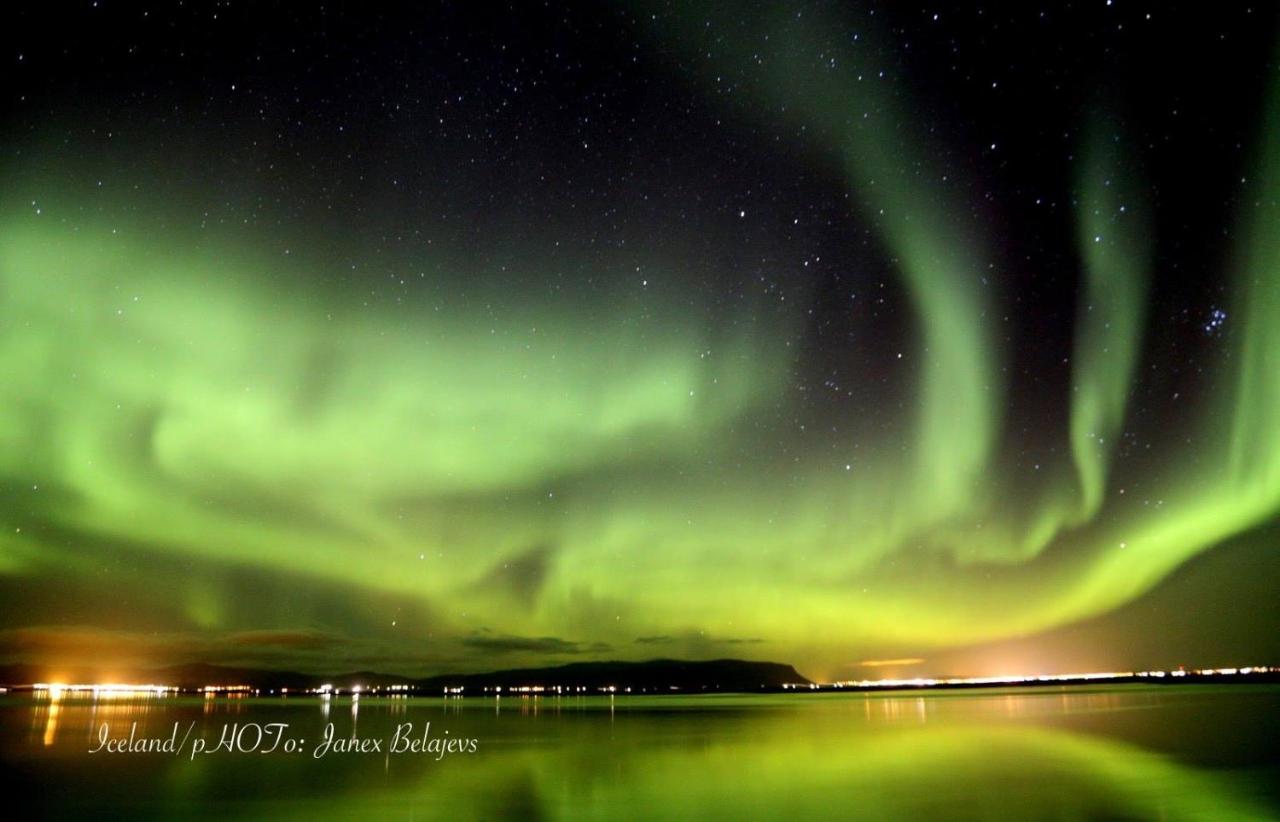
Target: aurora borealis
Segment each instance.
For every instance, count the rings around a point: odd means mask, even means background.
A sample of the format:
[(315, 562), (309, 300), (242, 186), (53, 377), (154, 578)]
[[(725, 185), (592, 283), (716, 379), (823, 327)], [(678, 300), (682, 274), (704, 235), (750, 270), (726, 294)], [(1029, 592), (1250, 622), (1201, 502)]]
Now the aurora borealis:
[[(55, 667), (99, 653), (123, 665), (185, 661), (428, 672), (593, 658), (736, 657), (783, 660), (814, 676), (840, 675), (873, 658), (920, 658), (920, 672), (976, 673), (1016, 663), (1018, 645), (1042, 639), (1047, 659), (1079, 625), (1116, 641), (1070, 661), (1224, 664), (1275, 651), (1275, 608), (1243, 609), (1239, 591), (1271, 593), (1280, 496), (1280, 135), (1275, 13), (1261, 8), (1218, 12), (1097, 2), (1085, 10), (972, 12), (820, 4), (747, 14), (712, 3), (593, 5), (489, 14), (452, 8), (306, 14), (280, 5), (152, 11), (105, 3), (32, 13), (4, 36), (9, 69), (0, 196), (0, 655)], [(1232, 629), (1186, 637), (1198, 613), (1226, 609)]]

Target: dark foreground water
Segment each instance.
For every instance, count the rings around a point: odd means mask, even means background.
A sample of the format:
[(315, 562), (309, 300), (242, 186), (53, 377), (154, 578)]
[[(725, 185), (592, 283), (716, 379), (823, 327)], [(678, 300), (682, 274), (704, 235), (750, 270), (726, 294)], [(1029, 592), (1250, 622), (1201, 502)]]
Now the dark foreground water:
[[(1280, 819), (1280, 687), (1121, 687), (817, 695), (502, 699), (130, 698), (0, 696), (0, 766), (9, 778), (7, 805), (37, 816), (139, 818), (388, 819), (566, 819), (599, 818), (742, 819), (853, 818), (884, 819)], [(365, 753), (320, 748), (331, 724), (335, 739), (364, 739)], [(135, 745), (165, 745), (177, 752), (129, 752), (130, 732)]]

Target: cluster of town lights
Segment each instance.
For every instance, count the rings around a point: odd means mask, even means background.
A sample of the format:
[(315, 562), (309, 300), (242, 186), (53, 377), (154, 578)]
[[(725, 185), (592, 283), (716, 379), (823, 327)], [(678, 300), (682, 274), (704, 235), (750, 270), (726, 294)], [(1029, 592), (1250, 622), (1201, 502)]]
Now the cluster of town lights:
[(36, 683), (31, 686), (33, 691), (44, 692), (55, 698), (65, 693), (74, 694), (90, 694), (94, 696), (113, 696), (162, 695), (179, 692), (180, 689), (174, 686), (147, 684), (100, 683), (88, 684)]
[(961, 686), (1006, 685), (1065, 682), (1158, 679), (1192, 676), (1227, 676), (1280, 673), (1280, 667), (1252, 666), (1236, 668), (1184, 669), (1180, 668), (1170, 671), (1158, 670), (1131, 672), (1099, 672), (1033, 675), (1029, 676), (1017, 675), (978, 677), (932, 678), (927, 677), (886, 679), (843, 680), (824, 685), (812, 684), (785, 684), (782, 688), (790, 690), (833, 688), (838, 689), (883, 688), (907, 688)]

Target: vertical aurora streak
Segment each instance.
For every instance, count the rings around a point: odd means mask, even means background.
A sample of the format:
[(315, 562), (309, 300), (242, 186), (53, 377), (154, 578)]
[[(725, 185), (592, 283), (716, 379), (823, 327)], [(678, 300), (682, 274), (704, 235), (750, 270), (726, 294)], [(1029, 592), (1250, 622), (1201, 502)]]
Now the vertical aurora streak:
[(1126, 189), (1124, 166), (1134, 164), (1138, 158), (1122, 156), (1117, 137), (1110, 139), (1097, 126), (1091, 139), (1082, 187), (1078, 234), (1086, 282), (1079, 308), (1071, 416), (1071, 445), (1079, 479), (1081, 502), (1077, 521), (1086, 521), (1095, 515), (1102, 503), (1110, 452), (1121, 430), (1141, 343), (1146, 286), (1150, 275), (1149, 226), (1133, 212), (1142, 208), (1141, 199)]

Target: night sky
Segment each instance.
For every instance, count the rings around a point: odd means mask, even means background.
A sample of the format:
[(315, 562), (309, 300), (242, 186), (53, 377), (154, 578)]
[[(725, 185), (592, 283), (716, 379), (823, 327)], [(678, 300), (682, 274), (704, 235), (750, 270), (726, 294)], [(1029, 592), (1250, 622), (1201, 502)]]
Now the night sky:
[(809, 676), (1011, 673), (1280, 662), (1280, 77), (1274, 60), (1280, 17), (1271, 5), (1135, 2), (949, 4), (803, 3), (410, 4), (144, 3), (80, 0), (12, 9), (0, 40), (5, 82), (0, 163), (0, 662), (96, 666), (104, 674), (188, 660), (326, 671), (440, 672), (599, 659), (746, 657), (791, 662)]

